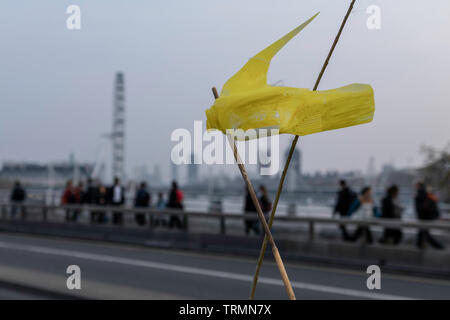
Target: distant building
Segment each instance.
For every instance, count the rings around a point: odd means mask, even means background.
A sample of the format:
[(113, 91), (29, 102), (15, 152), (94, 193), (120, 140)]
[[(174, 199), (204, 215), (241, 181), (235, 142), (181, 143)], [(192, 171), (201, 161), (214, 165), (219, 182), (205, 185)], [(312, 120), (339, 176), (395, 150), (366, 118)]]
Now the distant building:
[(85, 180), (91, 176), (94, 166), (93, 164), (85, 163), (77, 163), (73, 160), (68, 162), (64, 162), (44, 164), (23, 162), (4, 162), (0, 175), (1, 178), (9, 181), (19, 180), (24, 184), (36, 186), (46, 186), (50, 184), (55, 186), (64, 185), (67, 180)]
[(158, 186), (162, 184), (162, 180), (161, 169), (159, 164), (155, 164), (153, 169), (152, 180), (152, 184)]
[(371, 186), (373, 187), (371, 188), (376, 188), (376, 182), (377, 174), (375, 166), (375, 159), (372, 155), (369, 159), (365, 176), (365, 184)]
[(150, 172), (149, 168), (147, 165), (143, 165), (137, 166), (134, 168), (134, 174), (133, 179), (135, 183), (146, 182), (148, 186), (154, 187), (158, 187), (162, 185), (161, 178), (161, 173), (160, 166), (156, 164), (153, 168), (153, 172)]
[[(287, 190), (289, 191), (293, 191), (296, 189), (298, 189), (301, 183), (302, 173), (301, 152), (300, 150), (296, 148), (293, 153), (290, 164), (288, 173), (286, 178), (287, 182), (286, 184), (287, 186)], [(288, 156), (289, 156), (290, 146), (285, 151), (284, 163), (286, 163)]]
[[(302, 173), (301, 152), (300, 150), (296, 148), (293, 153), (290, 165), (290, 171), (294, 172), (297, 177), (300, 178)], [(285, 155), (285, 162), (288, 157), (290, 147), (286, 150)]]
[(191, 185), (196, 184), (198, 181), (198, 173), (199, 165), (195, 164), (194, 161), (195, 156), (194, 153), (191, 153), (191, 164), (188, 165), (188, 184)]
[(179, 176), (178, 171), (179, 173), (179, 169), (178, 165), (174, 164), (171, 160), (170, 164), (171, 162), (171, 180), (173, 181), (177, 181), (178, 183), (179, 179)]
[[(258, 158), (258, 166), (257, 170), (259, 176), (260, 175), (263, 169), (267, 169), (270, 168), (271, 163), (269, 162), (265, 164), (261, 162), (261, 160), (259, 156)], [(266, 153), (267, 158), (270, 159), (271, 159), (271, 157), (272, 153), (270, 148), (267, 148)], [(263, 178), (267, 178), (267, 176), (263, 176)]]
[(135, 182), (139, 183), (143, 181), (145, 181), (147, 184), (150, 183), (151, 177), (148, 171), (148, 167), (145, 165), (140, 165), (142, 166), (137, 166), (134, 170), (134, 178)]

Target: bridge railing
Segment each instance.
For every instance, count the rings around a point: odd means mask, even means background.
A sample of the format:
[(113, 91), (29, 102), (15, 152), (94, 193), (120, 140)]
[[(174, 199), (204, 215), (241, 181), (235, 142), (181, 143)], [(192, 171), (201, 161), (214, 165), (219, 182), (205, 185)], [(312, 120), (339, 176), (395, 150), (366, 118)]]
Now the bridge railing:
[[(163, 216), (169, 217), (175, 215), (182, 218), (185, 232), (189, 231), (188, 222), (189, 218), (203, 218), (217, 221), (221, 234), (226, 234), (226, 220), (258, 220), (257, 214), (245, 214), (191, 211), (186, 211), (173, 209), (143, 208), (133, 208), (117, 206), (75, 205), (58, 205), (26, 204), (0, 203), (0, 221), (6, 221), (11, 220), (11, 212), (15, 211), (19, 219), (48, 222), (54, 222), (58, 221), (56, 212), (80, 212), (110, 213), (119, 212), (126, 216), (142, 214), (148, 218), (148, 227), (152, 229), (152, 217)], [(307, 224), (309, 229), (309, 238), (314, 240), (315, 232), (315, 226), (318, 224), (323, 224), (339, 226), (342, 225), (354, 225), (372, 227), (376, 226), (387, 228), (410, 228), (429, 231), (433, 230), (450, 231), (450, 221), (446, 220), (436, 220), (432, 221), (416, 220), (384, 219), (380, 218), (363, 219), (304, 216), (277, 216), (276, 220), (280, 222), (287, 222), (291, 224)]]

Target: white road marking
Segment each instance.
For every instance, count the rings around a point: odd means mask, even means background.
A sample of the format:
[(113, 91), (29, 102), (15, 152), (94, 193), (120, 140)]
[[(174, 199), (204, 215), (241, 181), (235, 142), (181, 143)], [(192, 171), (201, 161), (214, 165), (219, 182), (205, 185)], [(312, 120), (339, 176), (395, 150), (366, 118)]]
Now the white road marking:
[[(128, 244), (118, 243), (99, 243), (95, 240), (77, 239), (76, 243), (86, 243), (97, 248), (111, 248), (115, 249), (119, 247), (121, 250), (125, 250), (133, 252), (161, 252), (173, 256), (181, 256), (179, 255), (194, 257), (205, 257), (205, 253), (202, 253), (171, 248), (167, 249), (151, 247), (145, 247), (133, 246)], [(285, 266), (291, 269), (321, 271), (329, 273), (336, 273), (340, 274), (362, 276), (361, 270), (342, 269), (337, 267), (327, 266), (313, 266), (297, 262), (285, 261)], [(450, 286), (450, 281), (442, 279), (437, 280), (432, 278), (421, 278), (410, 275), (404, 275), (388, 273), (383, 272), (383, 279), (389, 279), (435, 285), (444, 286)], [(249, 263), (253, 264), (256, 261), (252, 258), (243, 256), (238, 257), (229, 255), (225, 256), (218, 253), (213, 253), (209, 252), (207, 257), (219, 260)], [(19, 239), (27, 238), (30, 239), (41, 238), (48, 239), (48, 236), (38, 235), (27, 236), (23, 235), (18, 236), (6, 232), (1, 236), (5, 236), (13, 241), (18, 238)], [(73, 244), (74, 240), (65, 239), (58, 238), (58, 242), (61, 244), (65, 243), (69, 244)], [(268, 260), (263, 263), (266, 265), (271, 265), (276, 267), (276, 262)], [(365, 273), (365, 268), (362, 272)]]
[[(0, 241), (0, 248), (26, 251), (35, 253), (64, 256), (75, 258), (120, 264), (141, 267), (170, 271), (206, 276), (249, 282), (252, 282), (253, 276), (208, 269), (176, 265), (128, 258), (69, 250), (51, 248), (39, 246), (13, 244)], [(387, 300), (412, 300), (412, 298), (401, 296), (349, 289), (294, 281), (291, 283), (293, 288), (329, 293), (360, 298)], [(264, 277), (259, 277), (259, 283), (280, 286), (284, 286), (282, 280)]]

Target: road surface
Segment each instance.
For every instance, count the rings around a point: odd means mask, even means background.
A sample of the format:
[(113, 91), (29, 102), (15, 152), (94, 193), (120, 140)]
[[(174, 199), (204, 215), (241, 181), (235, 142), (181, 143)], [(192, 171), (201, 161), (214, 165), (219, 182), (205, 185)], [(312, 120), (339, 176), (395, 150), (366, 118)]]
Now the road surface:
[[(154, 249), (129, 245), (17, 234), (0, 233), (0, 299), (50, 299), (67, 295), (79, 298), (98, 299), (247, 299), (255, 266), (255, 259), (206, 254), (199, 254), (186, 251)], [(396, 275), (381, 273), (381, 290), (368, 290), (366, 285), (367, 275), (365, 268), (360, 270), (286, 263), (286, 268), (298, 299), (450, 299), (450, 280)], [(286, 299), (287, 296), (274, 263), (268, 260), (262, 268), (255, 299)], [(69, 290), (66, 285), (67, 277), (66, 270), (69, 265), (78, 265), (81, 270), (81, 290)]]

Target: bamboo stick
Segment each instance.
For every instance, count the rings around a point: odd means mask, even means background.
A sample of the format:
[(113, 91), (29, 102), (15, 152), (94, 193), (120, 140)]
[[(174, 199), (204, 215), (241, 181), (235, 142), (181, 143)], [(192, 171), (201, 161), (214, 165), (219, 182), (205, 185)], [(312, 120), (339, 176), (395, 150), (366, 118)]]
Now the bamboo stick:
[[(300, 137), (296, 135), (293, 140), (289, 152), (288, 157), (285, 164), (279, 184), (276, 196), (269, 221), (268, 227), (271, 228), (272, 226), (275, 214), (285, 179), (290, 163), (291, 159), (299, 138)], [(316, 81), (314, 86), (313, 91), (316, 91), (327, 66), (340, 37), (345, 25), (352, 10), (356, 0), (352, 0), (345, 16), (343, 20), (329, 52), (324, 63)], [(258, 279), (261, 266), (264, 258), (268, 242), (267, 235), (266, 233), (260, 252), (254, 276), (250, 294), (250, 299), (254, 299), (254, 296)]]
[[(266, 221), (253, 187), (248, 176), (247, 172), (238, 152), (234, 137), (229, 135), (227, 135), (230, 145), (233, 151), (234, 157), (244, 180), (252, 200), (257, 210), (258, 216), (261, 223), (265, 232), (265, 236), (271, 244), (273, 254), (283, 282), (289, 298), (291, 300), (296, 300), (294, 292), (291, 284), (287, 274), (282, 260), (277, 247), (275, 243), (272, 235)], [(219, 99), (219, 95), (216, 88), (213, 86), (212, 91), (215, 99)]]

